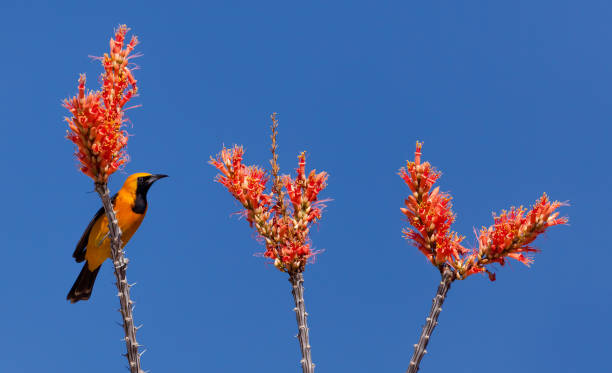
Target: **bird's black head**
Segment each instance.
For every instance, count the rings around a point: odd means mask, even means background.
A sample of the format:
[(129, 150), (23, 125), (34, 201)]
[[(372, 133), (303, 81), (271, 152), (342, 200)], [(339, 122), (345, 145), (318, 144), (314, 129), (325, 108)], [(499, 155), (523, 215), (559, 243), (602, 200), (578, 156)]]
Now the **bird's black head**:
[(168, 177), (167, 175), (159, 174), (155, 174), (153, 175), (139, 176), (137, 179), (137, 194), (141, 194), (146, 196), (147, 193), (152, 184), (156, 181), (162, 178)]
[(158, 180), (169, 176), (161, 174), (145, 174), (137, 177), (137, 184), (135, 200), (134, 205), (131, 209), (136, 213), (143, 214), (146, 210), (147, 205), (147, 201), (146, 197), (150, 187), (154, 183)]

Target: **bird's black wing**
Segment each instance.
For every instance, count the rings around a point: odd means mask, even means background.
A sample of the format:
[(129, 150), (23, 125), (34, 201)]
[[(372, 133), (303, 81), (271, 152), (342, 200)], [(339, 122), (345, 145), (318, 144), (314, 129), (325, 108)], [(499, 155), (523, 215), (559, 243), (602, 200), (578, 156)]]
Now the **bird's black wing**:
[[(96, 213), (89, 223), (84, 232), (77, 245), (73, 254), (73, 258), (75, 258), (75, 261), (80, 263), (85, 260), (85, 254), (89, 238), (90, 233), (93, 227), (97, 220), (104, 216), (105, 212), (104, 207), (101, 207)], [(117, 193), (112, 197), (111, 201), (114, 207), (117, 196)]]

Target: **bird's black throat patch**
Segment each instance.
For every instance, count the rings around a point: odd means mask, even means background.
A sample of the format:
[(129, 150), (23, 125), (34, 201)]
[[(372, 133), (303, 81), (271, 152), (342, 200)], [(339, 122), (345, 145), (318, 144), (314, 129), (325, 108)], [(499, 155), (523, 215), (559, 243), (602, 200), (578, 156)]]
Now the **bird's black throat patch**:
[(135, 200), (132, 209), (133, 212), (139, 214), (145, 214), (147, 206), (147, 201), (146, 196), (151, 184), (148, 179), (148, 177), (139, 177), (138, 179)]
[(134, 200), (134, 204), (132, 207), (132, 211), (135, 213), (140, 214), (144, 214), (146, 210), (147, 206), (146, 194), (139, 194), (137, 191), (135, 202)]

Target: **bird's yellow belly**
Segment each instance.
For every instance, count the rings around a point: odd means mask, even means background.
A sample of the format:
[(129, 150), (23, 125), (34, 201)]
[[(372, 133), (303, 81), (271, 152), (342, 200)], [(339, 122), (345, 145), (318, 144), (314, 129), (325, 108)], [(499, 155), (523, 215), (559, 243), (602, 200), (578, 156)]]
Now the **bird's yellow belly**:
[[(106, 216), (96, 222), (90, 233), (87, 247), (85, 257), (88, 263), (88, 269), (92, 271), (99, 267), (107, 258), (111, 258), (110, 241), (110, 237), (108, 234), (108, 225)], [(136, 214), (131, 211), (124, 213), (117, 211), (119, 225), (122, 232), (122, 247), (126, 245), (140, 225), (144, 217), (144, 214)]]

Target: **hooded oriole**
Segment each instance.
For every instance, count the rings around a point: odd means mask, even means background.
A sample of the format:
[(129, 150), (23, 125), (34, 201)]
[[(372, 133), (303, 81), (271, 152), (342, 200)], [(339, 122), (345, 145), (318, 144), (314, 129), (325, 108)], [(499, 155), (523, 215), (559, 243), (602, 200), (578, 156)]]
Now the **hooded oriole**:
[[(77, 279), (67, 295), (67, 299), (72, 303), (82, 300), (86, 300), (90, 297), (97, 274), (102, 264), (107, 258), (111, 258), (110, 239), (108, 235), (108, 221), (103, 206), (97, 212), (86, 228), (76, 247), (73, 256), (77, 262), (86, 261)], [(112, 202), (122, 234), (122, 245), (124, 247), (139, 227), (147, 211), (147, 193), (151, 185), (156, 181), (167, 176), (159, 174), (154, 175), (147, 173), (137, 173), (129, 176), (120, 190), (112, 198)]]

